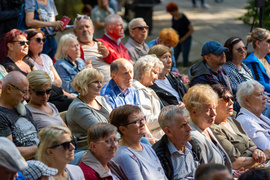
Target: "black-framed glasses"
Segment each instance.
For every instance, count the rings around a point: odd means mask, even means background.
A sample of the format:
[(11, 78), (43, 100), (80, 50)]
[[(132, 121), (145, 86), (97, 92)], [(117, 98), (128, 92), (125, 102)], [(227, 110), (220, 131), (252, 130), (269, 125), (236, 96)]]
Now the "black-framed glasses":
[(235, 50), (238, 52), (242, 52), (247, 51), (247, 47), (246, 46), (244, 47), (240, 47)]
[(36, 90), (32, 89), (35, 93), (37, 96), (44, 96), (46, 92), (47, 95), (50, 95), (52, 90), (52, 88), (48, 88), (50, 89), (43, 90), (39, 90), (35, 91)]
[(127, 126), (131, 124), (136, 124), (137, 126), (141, 126), (143, 122), (145, 125), (146, 121), (146, 116), (145, 116), (141, 119), (139, 119), (129, 123), (128, 123), (123, 126)]
[(24, 94), (28, 94), (29, 92), (21, 89), (18, 87), (10, 83), (8, 84), (10, 85), (16, 89), (20, 91)]
[(72, 144), (74, 147), (73, 142), (73, 140), (65, 142), (64, 142), (60, 144), (49, 147), (49, 148), (53, 149), (58, 147), (61, 146), (65, 149), (63, 150), (67, 150), (71, 148), (70, 147)]
[(266, 41), (269, 45), (270, 43), (270, 39), (267, 39)]
[(46, 38), (32, 38), (35, 39), (37, 43), (41, 43), (41, 40), (44, 44), (46, 42)]
[(141, 31), (145, 29), (148, 30), (150, 28), (147, 26), (138, 26), (134, 28), (131, 29), (133, 30), (137, 29), (141, 30)]
[(233, 103), (235, 100), (236, 99), (232, 96), (223, 96), (222, 98), (225, 104), (226, 103), (227, 103), (231, 100)]
[(23, 46), (26, 44), (29, 45), (29, 41), (11, 41), (14, 42), (19, 42), (20, 45)]
[(113, 144), (117, 145), (118, 143), (118, 142), (117, 138), (111, 138), (113, 139), (109, 139), (101, 141), (96, 141), (96, 143), (104, 143), (108, 146), (111, 146)]
[(80, 21), (82, 19), (90, 19), (90, 17), (88, 16), (80, 16), (75, 19), (78, 21)]

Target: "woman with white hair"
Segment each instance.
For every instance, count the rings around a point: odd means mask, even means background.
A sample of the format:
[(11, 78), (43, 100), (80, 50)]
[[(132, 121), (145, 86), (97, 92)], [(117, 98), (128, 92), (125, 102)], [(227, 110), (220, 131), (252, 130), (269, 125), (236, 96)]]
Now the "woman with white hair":
[(255, 144), (258, 147), (264, 151), (270, 148), (270, 119), (263, 115), (262, 112), (265, 109), (266, 105), (267, 98), (264, 93), (264, 86), (258, 82), (254, 80), (250, 80), (240, 84), (238, 87), (237, 96), (237, 100), (241, 107), (240, 111), (238, 114), (236, 119), (239, 121), (249, 137)]
[(164, 134), (164, 133), (160, 127), (158, 121), (158, 116), (160, 112), (162, 103), (159, 98), (156, 94), (152, 89), (148, 88), (148, 86), (152, 86), (157, 78), (158, 80), (158, 75), (161, 71), (163, 67), (164, 67), (162, 62), (158, 59), (156, 55), (147, 55), (137, 59), (139, 60), (135, 63), (134, 70), (134, 76), (133, 87), (135, 87), (138, 93), (139, 99), (143, 113), (146, 115), (147, 119), (147, 126), (150, 131), (154, 137), (160, 139)]
[(69, 164), (68, 163), (74, 160), (74, 152), (75, 146), (74, 146), (71, 138), (71, 134), (70, 130), (66, 127), (52, 125), (44, 128), (39, 132), (39, 136), (40, 142), (38, 150), (36, 155), (36, 159), (42, 162), (48, 166), (57, 169), (58, 171), (56, 175), (54, 175), (52, 179), (71, 180), (69, 179), (78, 180), (84, 180), (84, 175), (81, 169), (77, 166)]
[(76, 37), (72, 34), (66, 34), (61, 37), (61, 38), (59, 42), (55, 58), (57, 61), (54, 66), (59, 75), (62, 80), (62, 84), (61, 88), (70, 93), (74, 93), (77, 94), (77, 93), (73, 88), (71, 85), (71, 81), (75, 78), (76, 74), (86, 67), (86, 63), (81, 59), (79, 58), (81, 54), (80, 51), (80, 46), (78, 41)]

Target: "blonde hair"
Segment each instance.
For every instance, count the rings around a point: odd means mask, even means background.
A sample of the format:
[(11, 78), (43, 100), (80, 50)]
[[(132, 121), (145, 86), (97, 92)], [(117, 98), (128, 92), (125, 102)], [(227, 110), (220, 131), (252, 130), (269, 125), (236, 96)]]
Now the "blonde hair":
[(174, 47), (178, 44), (179, 40), (179, 36), (177, 32), (172, 28), (165, 28), (161, 30), (159, 34), (159, 38), (163, 41), (163, 44), (165, 44), (171, 47)]
[(263, 41), (267, 39), (270, 34), (270, 31), (266, 29), (262, 28), (258, 28), (254, 29), (251, 33), (248, 33), (250, 34), (246, 36), (246, 42), (249, 43), (247, 44), (252, 43), (253, 48), (255, 49), (256, 47), (256, 41)]
[(171, 54), (172, 54), (172, 50), (168, 47), (164, 45), (160, 44), (154, 46), (149, 50), (148, 54), (154, 54), (159, 58), (163, 57), (161, 56), (168, 52)]
[(45, 85), (49, 85), (52, 86), (52, 82), (50, 77), (45, 71), (39, 70), (33, 70), (35, 71), (31, 71), (27, 76), (27, 80), (28, 78), (30, 88), (34, 89), (39, 88), (41, 88), (45, 86)]
[(101, 72), (96, 69), (92, 68), (86, 68), (81, 71), (76, 75), (71, 84), (75, 91), (79, 92), (82, 95), (86, 95), (88, 91), (88, 84), (93, 82), (96, 81), (103, 81), (104, 77), (104, 76)]
[(44, 128), (39, 132), (38, 137), (39, 135), (40, 142), (38, 150), (36, 154), (36, 159), (37, 159), (47, 165), (49, 165), (51, 162), (51, 157), (47, 154), (47, 150), (48, 148), (58, 144), (59, 143), (58, 141), (60, 137), (64, 134), (68, 134), (71, 135), (71, 131), (66, 127), (53, 125), (51, 125)]
[(153, 55), (146, 55), (139, 58), (136, 62), (134, 66), (134, 79), (138, 80), (139, 81), (143, 79), (145, 74), (150, 71), (155, 67), (158, 67), (160, 72), (161, 72), (164, 66), (163, 64), (158, 58), (155, 54), (151, 54)]
[(193, 110), (199, 110), (202, 106), (204, 104), (208, 105), (212, 102), (214, 101), (217, 106), (218, 102), (218, 95), (209, 85), (201, 84), (197, 84), (187, 90), (189, 91), (184, 95), (183, 100), (184, 103), (186, 107), (190, 114), (191, 116)]
[(66, 34), (61, 37), (59, 42), (58, 47), (56, 52), (55, 57), (56, 60), (65, 59), (67, 57), (66, 52), (68, 50), (71, 40), (75, 40), (78, 41), (75, 35), (70, 33), (68, 34)]

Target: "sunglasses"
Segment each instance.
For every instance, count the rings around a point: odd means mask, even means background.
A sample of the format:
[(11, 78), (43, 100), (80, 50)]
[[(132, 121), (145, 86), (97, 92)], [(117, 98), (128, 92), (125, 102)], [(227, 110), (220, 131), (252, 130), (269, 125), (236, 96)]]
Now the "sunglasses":
[(236, 99), (232, 96), (226, 96), (222, 97), (222, 98), (225, 104), (226, 103), (227, 103), (231, 100), (233, 103), (235, 100)]
[(147, 30), (150, 28), (147, 26), (139, 26), (132, 29), (133, 30), (138, 29), (142, 31), (142, 30), (146, 29)]
[(247, 51), (247, 47), (239, 47), (239, 48), (235, 50), (238, 52), (242, 52)]
[(70, 149), (71, 143), (74, 147), (73, 142), (73, 140), (69, 141), (56, 145), (49, 147), (49, 148), (53, 149), (58, 147), (61, 146), (65, 149), (63, 150), (66, 150)]
[(45, 90), (40, 90), (34, 91), (36, 90), (32, 89), (35, 93), (37, 96), (44, 96), (46, 92), (47, 95), (50, 95), (52, 90), (50, 87), (49, 89)]
[(19, 42), (20, 45), (23, 46), (26, 44), (29, 45), (29, 41), (11, 41), (14, 42)]
[(9, 85), (10, 85), (16, 89), (20, 91), (24, 94), (28, 94), (30, 92), (26, 91), (25, 91), (14, 85), (9, 83)]
[(137, 126), (141, 126), (143, 122), (145, 125), (146, 121), (146, 116), (145, 116), (141, 119), (139, 119), (129, 123), (128, 123), (123, 126), (127, 126), (131, 124), (136, 124)]
[(90, 17), (88, 16), (80, 16), (75, 19), (78, 21), (80, 21), (82, 19), (90, 19)]
[(33, 38), (35, 39), (37, 43), (41, 43), (41, 40), (44, 44), (46, 41), (46, 39), (44, 38)]
[(269, 45), (270, 43), (270, 39), (267, 39), (266, 41)]

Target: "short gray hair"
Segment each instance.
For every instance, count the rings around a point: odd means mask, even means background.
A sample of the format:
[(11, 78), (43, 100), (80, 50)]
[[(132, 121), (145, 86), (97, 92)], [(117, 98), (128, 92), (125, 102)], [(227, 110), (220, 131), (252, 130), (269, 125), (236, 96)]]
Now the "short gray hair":
[(69, 46), (71, 40), (76, 39), (74, 40), (78, 41), (76, 36), (73, 34), (69, 33), (64, 35), (60, 38), (60, 40), (58, 46), (57, 51), (55, 55), (55, 58), (56, 60), (65, 59), (66, 55), (66, 53), (65, 53)]
[(159, 115), (158, 120), (160, 127), (164, 130), (165, 127), (169, 127), (173, 126), (176, 121), (175, 120), (175, 115), (178, 114), (182, 117), (184, 118), (189, 117), (189, 113), (187, 109), (185, 107), (176, 105), (170, 105), (165, 107), (161, 110), (161, 111)]
[(112, 14), (108, 15), (105, 19), (105, 25), (109, 23), (114, 22), (119, 19), (123, 20), (122, 19), (121, 16), (120, 16), (117, 14)]
[(136, 18), (132, 19), (129, 23), (128, 27), (130, 30), (132, 26), (133, 27), (135, 23), (135, 22), (140, 21), (144, 21), (145, 22), (143, 18)]
[(255, 80), (249, 80), (244, 82), (243, 82), (239, 85), (238, 86), (236, 95), (238, 103), (239, 103), (241, 107), (245, 107), (245, 97), (249, 97), (254, 91), (255, 87), (258, 87), (264, 89), (264, 86), (260, 84), (260, 83)]
[(162, 70), (164, 66), (163, 64), (155, 54), (150, 54), (152, 55), (146, 55), (139, 58), (135, 64), (134, 69), (134, 79), (138, 80), (139, 81), (143, 78), (146, 72), (150, 71), (155, 67), (157, 66), (159, 69), (159, 71), (163, 71)]
[[(90, 23), (91, 27), (93, 27), (93, 23), (90, 17), (89, 16), (77, 14), (77, 16), (74, 21), (74, 29), (76, 29), (77, 25), (77, 24), (79, 20), (76, 19), (78, 18), (82, 18), (87, 17), (86, 19), (88, 19)], [(80, 20), (81, 20), (82, 19), (80, 19)]]

